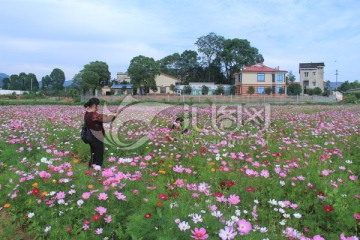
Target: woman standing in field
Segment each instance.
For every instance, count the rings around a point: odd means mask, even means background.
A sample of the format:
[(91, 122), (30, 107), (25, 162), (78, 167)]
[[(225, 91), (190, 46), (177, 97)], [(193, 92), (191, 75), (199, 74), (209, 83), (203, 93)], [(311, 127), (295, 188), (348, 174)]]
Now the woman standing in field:
[(90, 144), (91, 156), (89, 163), (89, 167), (93, 167), (94, 165), (102, 167), (104, 155), (104, 141), (105, 131), (102, 123), (107, 123), (113, 121), (117, 115), (114, 113), (109, 115), (101, 114), (97, 112), (99, 107), (100, 101), (98, 98), (91, 98), (83, 105), (87, 110), (84, 115), (84, 121), (87, 126), (91, 131), (93, 135), (93, 140)]

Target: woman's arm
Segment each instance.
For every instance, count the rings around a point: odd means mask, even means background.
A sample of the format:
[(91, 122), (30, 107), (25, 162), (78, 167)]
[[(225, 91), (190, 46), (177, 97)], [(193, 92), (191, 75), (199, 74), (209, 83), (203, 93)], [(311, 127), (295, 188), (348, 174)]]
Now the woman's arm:
[(114, 115), (110, 115), (100, 114), (96, 112), (92, 115), (92, 121), (97, 121), (101, 122), (106, 123), (113, 121), (115, 117)]

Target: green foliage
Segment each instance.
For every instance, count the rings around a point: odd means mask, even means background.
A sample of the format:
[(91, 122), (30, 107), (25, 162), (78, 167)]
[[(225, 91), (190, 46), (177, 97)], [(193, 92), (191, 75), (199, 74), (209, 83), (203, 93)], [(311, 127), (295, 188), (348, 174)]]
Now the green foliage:
[(280, 95), (285, 93), (285, 89), (286, 88), (282, 87), (279, 89), (279, 93)]
[(264, 91), (266, 93), (264, 94), (270, 95), (272, 92), (272, 88), (270, 87), (266, 87)]
[(52, 90), (56, 93), (64, 89), (63, 85), (65, 81), (65, 76), (64, 72), (60, 69), (58, 68), (54, 68), (50, 75), (51, 81)]
[(255, 93), (255, 89), (254, 86), (249, 86), (248, 91), (247, 89), (247, 93), (251, 95)]
[(201, 91), (202, 91), (202, 95), (208, 95), (209, 89), (206, 85), (203, 85)]
[(88, 63), (90, 64), (86, 64), (81, 72), (85, 72), (88, 71), (96, 73), (98, 76), (98, 81), (96, 85), (101, 87), (104, 86), (108, 86), (110, 81), (111, 75), (108, 65), (106, 62), (99, 61), (95, 61), (93, 62)]
[(294, 83), (296, 79), (295, 75), (291, 72), (293, 71), (289, 71), (287, 75), (286, 76), (286, 84), (293, 83)]
[(288, 95), (293, 96), (298, 95), (302, 93), (301, 85), (297, 83), (290, 83), (287, 87), (287, 93)]
[(176, 86), (173, 84), (171, 84), (170, 87), (170, 92), (171, 90), (174, 94), (176, 90)]
[(215, 93), (217, 95), (223, 95), (224, 93), (224, 87), (221, 85), (220, 85), (216, 88)]
[(183, 94), (189, 94), (187, 95), (191, 94), (192, 90), (191, 86), (190, 85), (186, 85), (183, 89)]
[(127, 71), (130, 78), (131, 78), (131, 82), (134, 86), (136, 88), (140, 88), (140, 94), (145, 94), (149, 92), (149, 89), (156, 91), (157, 89), (155, 79), (155, 77), (161, 73), (159, 64), (152, 58), (147, 57), (140, 55), (136, 57), (135, 57), (131, 60), (130, 65)]

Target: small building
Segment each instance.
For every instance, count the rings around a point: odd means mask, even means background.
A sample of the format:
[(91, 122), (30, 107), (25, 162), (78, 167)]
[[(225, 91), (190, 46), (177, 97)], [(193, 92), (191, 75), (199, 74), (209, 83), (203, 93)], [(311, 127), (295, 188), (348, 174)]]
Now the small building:
[[(152, 91), (150, 88), (148, 92), (150, 94), (165, 94), (172, 93), (171, 89), (171, 85), (175, 85), (181, 82), (180, 79), (179, 79), (175, 77), (164, 73), (161, 73), (155, 77), (156, 87), (157, 87), (157, 91)], [(131, 78), (126, 74), (128, 73), (118, 72), (117, 75), (117, 80), (118, 84), (112, 86), (112, 88), (116, 88), (119, 89), (123, 87), (127, 87), (133, 93), (140, 93), (139, 89), (134, 89), (132, 84), (130, 84), (131, 83)], [(126, 83), (124, 82), (130, 83), (128, 84), (124, 84)]]
[(134, 89), (133, 88), (133, 84), (113, 84), (111, 87), (112, 91), (113, 89), (114, 95), (116, 95), (133, 94)]
[(190, 86), (191, 88), (191, 95), (202, 95), (202, 90), (204, 85), (205, 86), (208, 88), (208, 92), (207, 95), (215, 95), (216, 91), (220, 85), (224, 90), (224, 95), (230, 95), (231, 85), (227, 84), (216, 84), (212, 82), (191, 82), (187, 85), (176, 85), (176, 91), (178, 95), (184, 94), (184, 90), (185, 86)]
[(337, 102), (338, 101), (342, 101), (344, 96), (343, 92), (339, 91), (332, 91), (332, 95), (335, 96)]
[(307, 94), (307, 89), (312, 89), (318, 87), (323, 91), (324, 91), (324, 68), (325, 66), (323, 62), (319, 62), (317, 63), (300, 63), (299, 66), (300, 83), (302, 87), (303, 94)]
[(254, 95), (264, 94), (266, 88), (271, 88), (271, 94), (281, 94), (282, 92), (286, 93), (286, 75), (287, 71), (278, 69), (279, 67), (275, 68), (271, 68), (262, 64), (255, 64), (257, 65), (247, 66), (243, 67), (240, 72), (234, 74), (235, 79), (236, 95), (248, 95), (249, 93), (248, 91), (250, 87), (254, 87)]
[(162, 74), (156, 76), (155, 79), (156, 84), (157, 88), (157, 91), (155, 92), (150, 89), (149, 92), (149, 93), (153, 94), (157, 94), (157, 93), (161, 94), (165, 94), (172, 93), (171, 89), (170, 89), (172, 84), (173, 85), (175, 86), (181, 82), (180, 79), (177, 78), (173, 76), (164, 73), (160, 73)]

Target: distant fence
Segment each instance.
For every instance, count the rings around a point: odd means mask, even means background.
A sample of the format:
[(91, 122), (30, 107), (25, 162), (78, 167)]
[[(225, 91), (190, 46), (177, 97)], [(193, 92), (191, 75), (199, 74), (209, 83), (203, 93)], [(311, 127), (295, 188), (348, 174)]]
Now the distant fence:
[[(182, 102), (205, 103), (258, 103), (296, 103), (319, 102), (336, 102), (335, 96), (328, 96), (330, 97), (322, 96), (278, 96), (266, 95), (258, 96), (260, 95), (253, 96), (249, 95), (245, 96), (233, 95), (226, 96), (216, 95), (186, 95), (164, 94), (154, 94), (152, 95), (132, 95), (132, 97), (139, 100), (143, 102), (176, 102), (180, 103)], [(118, 102), (123, 100), (124, 96), (96, 96), (100, 99), (104, 100), (108, 102)], [(88, 96), (82, 96), (80, 100), (85, 101), (93, 96), (86, 95)]]

